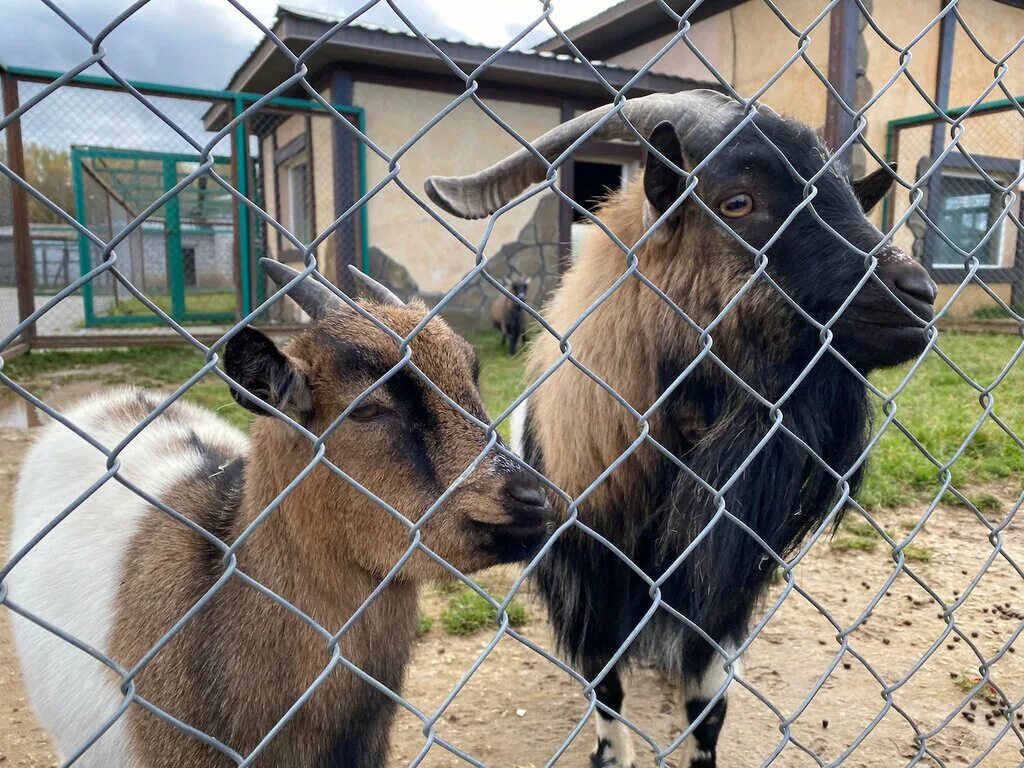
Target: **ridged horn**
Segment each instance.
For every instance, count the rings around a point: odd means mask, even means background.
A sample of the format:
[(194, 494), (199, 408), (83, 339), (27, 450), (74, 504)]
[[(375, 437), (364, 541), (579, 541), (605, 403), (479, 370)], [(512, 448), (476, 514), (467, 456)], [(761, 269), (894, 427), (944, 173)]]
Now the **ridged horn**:
[(364, 273), (353, 265), (349, 264), (348, 267), (356, 281), (360, 285), (369, 296), (375, 299), (382, 304), (397, 306), (405, 306), (405, 303), (395, 294), (385, 286)]
[[(477, 219), (490, 215), (528, 187), (545, 179), (547, 170), (529, 151), (523, 148), (490, 167), (472, 175), (453, 177), (430, 176), (425, 183), (425, 191), (432, 201), (447, 212), (468, 219)], [(677, 125), (680, 131), (695, 119), (715, 118), (717, 112), (730, 105), (736, 109), (736, 103), (723, 94), (708, 90), (695, 90), (671, 94), (654, 94), (626, 101), (619, 116), (611, 116), (591, 137), (596, 140), (635, 138), (622, 118), (626, 118), (645, 139), (659, 122), (668, 120)], [(578, 116), (554, 128), (532, 142), (532, 146), (550, 163), (612, 110), (612, 105), (607, 105)]]
[[(289, 290), (288, 294), (311, 319), (315, 321), (321, 319), (333, 310), (342, 305), (342, 301), (326, 287), (320, 283), (310, 274), (293, 288)], [(271, 279), (281, 288), (297, 276), (300, 272), (282, 263), (270, 258), (260, 258), (260, 265)]]

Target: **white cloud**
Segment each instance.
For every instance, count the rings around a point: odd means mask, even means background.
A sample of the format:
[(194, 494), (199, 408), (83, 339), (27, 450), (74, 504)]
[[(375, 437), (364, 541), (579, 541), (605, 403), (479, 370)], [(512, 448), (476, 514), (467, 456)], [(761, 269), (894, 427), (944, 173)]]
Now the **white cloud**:
[[(224, 0), (152, 0), (104, 39), (105, 61), (123, 77), (136, 80), (221, 90), (263, 34), (259, 29)], [(65, 87), (48, 97), (27, 113), (22, 122), (25, 140), (55, 147), (94, 145), (189, 153), (195, 150), (128, 94)], [(536, 0), (405, 0), (400, 2), (411, 23), (427, 35), (462, 39), (497, 47), (503, 45), (540, 15), (542, 5)], [(91, 46), (39, 0), (0, 0), (4, 5), (0, 47), (6, 64), (65, 72), (91, 56)], [(58, 0), (63, 10), (93, 36), (122, 11), (129, 0)], [(200, 121), (209, 103), (151, 98), (152, 102), (201, 144), (211, 139)], [(614, 0), (554, 0), (556, 23), (564, 29), (611, 4)], [(337, 15), (360, 7), (356, 0), (284, 0), (297, 7)], [(385, 3), (379, 3), (361, 18), (369, 23), (400, 28), (404, 25)], [(268, 26), (277, 8), (276, 0), (247, 0), (246, 8)], [(534, 45), (552, 34), (545, 23), (524, 40), (522, 46)], [(40, 87), (26, 83), (21, 90), (22, 99), (30, 98)], [(104, 76), (103, 70), (94, 65), (87, 73)], [(227, 152), (226, 139), (217, 150)]]
[[(127, 78), (209, 88), (222, 88), (261, 36), (259, 29), (223, 0), (152, 0), (119, 27), (104, 42), (107, 63)], [(398, 5), (417, 28), (427, 35), (462, 39), (494, 46), (503, 45), (540, 15), (543, 7), (538, 0), (406, 0)], [(0, 27), (0, 49), (7, 64), (65, 71), (90, 56), (90, 46), (38, 0), (4, 0), (4, 23)], [(59, 0), (61, 8), (90, 34), (95, 34), (126, 8), (127, 0)], [(554, 0), (553, 20), (564, 30), (613, 4), (617, 0)], [(359, 8), (359, 0), (285, 0), (293, 6), (338, 16)], [(385, 3), (378, 3), (361, 17), (364, 21), (397, 28), (404, 25)], [(277, 5), (273, 0), (245, 0), (245, 7), (265, 24), (271, 24)], [(544, 22), (523, 41), (522, 46), (534, 45), (551, 35), (550, 28)]]

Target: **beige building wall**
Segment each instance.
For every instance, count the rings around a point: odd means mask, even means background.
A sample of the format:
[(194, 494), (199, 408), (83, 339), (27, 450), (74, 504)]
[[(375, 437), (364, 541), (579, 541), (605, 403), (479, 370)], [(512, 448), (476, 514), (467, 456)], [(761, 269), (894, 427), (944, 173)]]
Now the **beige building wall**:
[[(261, 141), (261, 158), (263, 162), (263, 191), (267, 211), (286, 228), (290, 228), (292, 217), (287, 171), (288, 166), (295, 162), (305, 162), (312, 177), (304, 194), (307, 206), (312, 202), (310, 213), (310, 239), (317, 237), (334, 221), (334, 182), (337, 171), (332, 128), (333, 118), (322, 113), (297, 112), (290, 115), (270, 134)], [(317, 247), (315, 254), (321, 271), (328, 279), (335, 280), (334, 237), (330, 236)], [(274, 143), (279, 149), (306, 133), (306, 149), (284, 164), (279, 163), (274, 150)], [(274, 259), (281, 258), (278, 233), (268, 225), (267, 230), (267, 249)], [(290, 261), (297, 256), (295, 250), (289, 242), (282, 240), (285, 259)], [(320, 93), (325, 98), (329, 98), (329, 91)]]
[[(475, 255), (424, 211), (393, 182), (378, 192), (367, 205), (369, 243), (406, 267), (415, 283), (424, 291), (444, 291), (456, 284), (475, 264)], [(424, 199), (423, 185), (429, 174), (454, 175), (477, 171), (521, 147), (471, 101), (460, 105), (412, 146), (399, 160), (401, 180)], [(453, 100), (449, 94), (363, 82), (354, 83), (354, 102), (365, 110), (367, 133), (386, 153), (394, 153)], [(488, 105), (527, 139), (535, 138), (559, 122), (559, 108), (488, 99)], [(537, 208), (538, 195), (498, 218), (484, 252), (490, 256), (496, 254), (501, 246), (516, 239)], [(447, 221), (470, 242), (479, 244), (488, 221), (465, 221), (443, 213)], [(370, 189), (388, 173), (387, 163), (371, 151), (367, 151), (367, 185)]]
[[(762, 0), (750, 0), (737, 7), (694, 24), (686, 36), (723, 77), (734, 86), (741, 96), (748, 98), (762, 91), (765, 85), (799, 50), (799, 39)], [(761, 96), (761, 100), (778, 111), (816, 127), (824, 124), (824, 87), (804, 58), (798, 58)], [(716, 79), (684, 41), (680, 40), (653, 66), (652, 71), (706, 81)], [(811, 24), (826, 5), (822, 0), (777, 0), (776, 5), (794, 27), (802, 29)], [(804, 53), (805, 57), (824, 74), (828, 71), (828, 21), (826, 17), (810, 36), (810, 42)], [(611, 59), (613, 63), (636, 68), (642, 67), (674, 38), (670, 34)]]

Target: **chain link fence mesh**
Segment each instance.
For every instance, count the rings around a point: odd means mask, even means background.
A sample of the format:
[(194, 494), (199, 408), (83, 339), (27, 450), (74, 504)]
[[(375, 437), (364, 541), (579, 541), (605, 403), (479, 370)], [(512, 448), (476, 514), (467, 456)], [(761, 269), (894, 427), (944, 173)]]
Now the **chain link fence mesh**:
[[(871, 5), (857, 0), (856, 11), (898, 55), (899, 63), (869, 98), (839, 108), (855, 127), (846, 144), (881, 162), (887, 153), (863, 140), (874, 103), (895, 83), (911, 83), (937, 116), (912, 125), (893, 125), (891, 155), (901, 177), (884, 211), (885, 238), (950, 279), (926, 350), (908, 370), (868, 387), (877, 416), (866, 452), (884, 450), (893, 463), (876, 469), (858, 499), (849, 496), (850, 471), (828, 467), (840, 501), (789, 560), (766, 550), (765, 566), (779, 565), (779, 578), (757, 611), (744, 647), (756, 661), (747, 672), (722, 648), (732, 709), (758, 713), (755, 748), (733, 764), (862, 765), (877, 740), (896, 741), (899, 765), (1012, 765), (1022, 761), (1022, 676), (1012, 652), (1022, 631), (1019, 508), (1022, 459), (1017, 338), (994, 370), (971, 356), (971, 344), (946, 348), (937, 323), (975, 287), (997, 313), (1022, 323), (1018, 298), (989, 280), (1015, 272), (1021, 241), (1020, 201), (1023, 107), (1005, 83), (1024, 38), (1007, 51), (986, 51), (955, 0), (942, 5), (910, 41), (899, 45), (873, 24)], [(98, 318), (145, 318), (178, 335), (197, 351), (197, 370), (173, 394), (158, 402), (121, 445), (106, 445), (0, 369), (5, 388), (104, 453), (107, 472), (6, 563), (1, 578), (106, 482), (131, 485), (121, 472), (124, 447), (195, 387), (212, 378), (232, 384), (220, 364), (225, 343), (254, 321), (302, 322), (306, 319), (256, 271), (247, 286), (227, 286), (218, 260), (238, 262), (238, 243), (246, 241), (250, 262), (264, 255), (295, 265), (308, 280), (316, 271), (347, 301), (352, 288), (343, 266), (360, 263), (367, 205), (383, 188), (397, 188), (460, 245), (473, 265), (427, 314), (437, 316), (475, 279), (508, 293), (488, 271), (487, 244), (470, 241), (401, 176), (402, 157), (452, 110), (465, 104), (480, 110), (525, 148), (532, 137), (519, 135), (477, 92), (480, 79), (531, 30), (548, 27), (574, 53), (617, 106), (631, 93), (611, 86), (557, 25), (557, 2), (539, 5), (536, 18), (473, 72), (465, 72), (404, 15), (401, 2), (388, 3), (414, 36), (466, 85), (462, 93), (391, 153), (380, 148), (354, 115), (342, 113), (306, 79), (308, 63), (329, 40), (379, 2), (365, 4), (299, 53), (278, 45), (294, 72), (258, 100), (182, 99), (140, 92), (104, 61), (103, 41), (147, 2), (136, 2), (96, 36), (81, 31), (56, 3), (44, 0), (95, 52), (56, 81), (18, 83), (19, 108), (5, 112), (0, 131), (22, 128), (26, 173), (12, 171), (9, 151), (0, 156), (0, 292), (0, 351), (12, 348), (30, 327), (42, 336), (72, 333)], [(647, 763), (674, 765), (700, 720), (655, 738), (640, 721), (600, 706), (596, 689), (609, 670), (587, 678), (542, 641), (512, 627), (507, 609), (556, 540), (571, 530), (593, 538), (626, 563), (626, 551), (585, 524), (586, 497), (557, 491), (569, 512), (533, 562), (510, 579), (507, 593), (497, 599), (425, 546), (419, 529), (455, 486), (412, 521), (387, 508), (409, 531), (408, 546), (381, 584), (389, 585), (414, 555), (434, 559), (488, 602), (498, 626), (454, 678), (439, 705), (427, 709), (343, 656), (339, 640), (370, 611), (378, 590), (340, 626), (324, 626), (239, 569), (239, 550), (279, 503), (277, 499), (242, 537), (229, 544), (187, 522), (167, 502), (131, 489), (222, 553), (223, 568), (188, 612), (174, 618), (163, 637), (139, 659), (115, 659), (20, 604), (0, 579), (0, 604), (89, 655), (117, 676), (124, 699), (106, 722), (64, 759), (71, 765), (136, 707), (216, 751), (226, 764), (251, 765), (333, 674), (347, 670), (397, 704), (399, 727), (419, 733), (396, 759), (401, 764), (556, 764), (590, 739), (583, 727), (603, 712), (632, 730)], [(242, 581), (323, 638), (321, 674), (246, 755), (139, 695), (134, 680), (231, 581)], [(555, 734), (524, 728), (513, 751), (485, 756), (459, 746), (452, 717), (493, 658), (511, 645), (530, 659), (523, 680), (553, 676), (573, 691), (572, 726)], [(743, 106), (750, 125), (757, 100), (790, 71), (809, 72), (835, 102), (840, 96), (807, 51), (813, 39), (827, 38), (829, 19), (841, 0), (822, 4), (804, 27), (792, 23), (781, 4), (765, 0), (763, 9), (784, 26), (790, 46), (776, 74), (740, 93), (690, 35), (694, 4), (681, 14), (664, 2), (653, 3), (675, 34), (638, 69), (638, 78), (674, 50), (691, 52), (723, 91)], [(962, 110), (941, 111), (909, 67), (915, 44), (953, 18), (961, 45), (970, 45), (991, 65), (992, 81)], [(35, 310), (26, 318), (17, 315), (10, 249), (13, 189), (26, 191), (34, 264)], [(874, 555), (855, 601), (829, 600), (830, 525), (845, 505), (851, 520), (834, 541)], [(408, 350), (422, 323), (405, 339), (390, 332), (402, 355), (401, 366), (486, 434), (487, 445), (468, 470), (501, 448), (497, 431), (513, 409), (555, 374), (547, 370), (487, 425), (460, 407), (413, 365)], [(634, 422), (629, 448), (607, 465), (602, 481), (643, 445), (657, 448), (648, 423), (656, 409), (639, 413), (595, 373), (587, 373)], [(324, 466), (376, 502), (383, 502), (325, 457), (324, 442), (346, 412), (321, 436), (278, 414), (309, 441), (312, 459), (284, 490), (290, 494), (312, 469)], [(960, 512), (943, 530), (963, 543), (941, 573), (925, 570), (933, 554), (919, 544), (925, 527), (952, 514)], [(796, 643), (798, 636), (817, 638), (825, 655), (759, 670), (756, 648)], [(643, 281), (657, 301), (673, 300), (639, 271), (636, 248), (623, 247), (622, 274), (574, 329), (629, 280)], [(679, 561), (662, 574), (637, 573), (650, 587), (651, 605), (629, 641), (660, 611), (700, 631), (660, 598), (660, 588)], [(523, 305), (540, 334), (555, 334), (563, 354), (557, 366), (581, 366), (587, 350), (573, 350), (571, 333), (556, 333), (536, 306)], [(558, 161), (540, 187), (599, 228), (599, 216), (557, 186)], [(364, 153), (383, 163), (387, 171), (361, 189), (349, 183)], [(115, 91), (90, 88), (68, 81), (95, 64), (119, 85)], [(206, 323), (228, 314), (234, 323), (205, 344), (187, 323), (191, 315)], [(347, 156), (315, 157), (319, 132), (338, 133)], [(844, 697), (843, 669), (861, 677), (873, 700)], [(921, 713), (919, 703), (956, 684), (955, 705)], [(743, 524), (725, 505), (725, 487), (707, 489), (719, 505), (715, 522)], [(339, 217), (316, 204), (328, 188), (348, 202)], [(228, 0), (244, 23), (277, 40), (239, 0)], [(766, 275), (766, 248), (752, 251), (752, 282)], [(219, 106), (229, 115), (218, 130), (204, 128), (202, 116)], [(780, 405), (761, 399), (779, 430), (787, 430)], [(842, 730), (841, 747), (822, 745), (819, 736), (824, 729)], [(695, 326), (710, 361), (715, 328)], [(945, 391), (956, 391), (940, 415), (926, 412)], [(128, 114), (146, 130), (131, 135), (118, 130)], [(270, 103), (297, 93), (315, 108)], [(983, 643), (970, 622), (999, 625)], [(999, 455), (1003, 472), (986, 475), (982, 463)], [(754, 461), (762, 446), (736, 461), (740, 474)], [(171, 246), (182, 285), (170, 284)], [(728, 299), (717, 318), (727, 318), (742, 297)], [(913, 411), (897, 408), (925, 386)], [(985, 112), (984, 102), (1006, 98), (1005, 108)], [(516, 721), (496, 720), (488, 728), (513, 730)], [(831, 323), (819, 324), (826, 354)], [(833, 721), (816, 718), (824, 700)], [(1005, 498), (993, 501), (992, 482)]]

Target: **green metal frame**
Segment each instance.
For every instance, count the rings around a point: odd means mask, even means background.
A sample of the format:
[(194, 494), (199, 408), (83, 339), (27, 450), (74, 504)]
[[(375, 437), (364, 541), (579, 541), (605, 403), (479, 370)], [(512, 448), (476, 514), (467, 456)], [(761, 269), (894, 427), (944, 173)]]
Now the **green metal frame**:
[[(83, 161), (92, 158), (111, 158), (159, 162), (162, 182), (160, 195), (179, 183), (177, 163), (197, 163), (202, 161), (197, 155), (87, 146), (72, 146), (70, 152), (76, 219), (83, 225), (87, 224), (83, 174)], [(176, 321), (226, 323), (236, 319), (234, 313), (204, 313), (188, 311), (185, 294), (183, 257), (181, 237), (182, 230), (179, 198), (176, 194), (164, 206), (164, 230), (166, 234), (167, 276), (171, 302), (170, 314)], [(91, 281), (82, 286), (85, 326), (149, 324), (153, 318), (146, 316), (107, 316), (95, 313), (93, 287)], [(91, 246), (87, 236), (78, 234), (79, 263), (82, 275), (93, 268)], [(224, 165), (230, 164), (232, 158), (225, 156), (212, 156), (213, 162)]]
[[(248, 168), (254, 159), (250, 156), (244, 120), (238, 119), (247, 106), (265, 98), (265, 94), (175, 86), (131, 80), (127, 83), (144, 95), (176, 97), (221, 102), (227, 102), (232, 111), (232, 119), (238, 122), (234, 129), (241, 156), (236, 163), (235, 188), (248, 198)], [(252, 213), (248, 205), (239, 205), (239, 258), (241, 305), (243, 316), (252, 312), (253, 263), (251, 249)], [(93, 312), (91, 284), (87, 282), (82, 288), (85, 307), (85, 325), (140, 323), (152, 321), (144, 317), (100, 317)], [(0, 64), (0, 70), (18, 79), (33, 82), (50, 83), (67, 74), (62, 72)], [(267, 106), (288, 108), (310, 112), (328, 114), (328, 110), (316, 101), (284, 97), (276, 97), (266, 102)], [(75, 217), (84, 223), (85, 209), (80, 161), (85, 155), (76, 158), (72, 147), (73, 180), (75, 200)], [(78, 75), (68, 80), (68, 84), (125, 92), (122, 86), (112, 79), (87, 75)], [(361, 262), (364, 273), (369, 270), (369, 249), (366, 205), (359, 210)], [(179, 155), (89, 147), (82, 151), (96, 151), (141, 156), (177, 157), (186, 162), (198, 162), (198, 156)], [(360, 140), (358, 150), (358, 195), (361, 199), (366, 193), (366, 145)], [(357, 129), (365, 133), (365, 111), (360, 107), (342, 104), (331, 104), (338, 113), (355, 116)], [(88, 240), (80, 235), (79, 242), (80, 263), (83, 270), (92, 269)], [(186, 314), (182, 301), (183, 319), (215, 322), (236, 319), (232, 316)], [(172, 207), (178, 208), (176, 198), (167, 204), (169, 221)], [(169, 178), (165, 167), (164, 179), (165, 185)], [(253, 193), (259, 197), (259, 189)]]
[[(887, 163), (892, 163), (895, 159), (894, 155), (896, 150), (896, 132), (902, 128), (933, 123), (944, 116), (956, 119), (969, 111), (972, 115), (985, 114), (991, 112), (1003, 111), (1012, 108), (1015, 104), (1024, 106), (1024, 95), (1013, 98), (984, 103), (976, 106), (972, 109), (969, 105), (947, 110), (943, 113), (931, 112), (892, 120), (887, 123), (886, 135), (885, 158)], [(890, 195), (886, 195), (883, 201), (882, 216), (881, 220), (884, 228), (891, 227)]]

